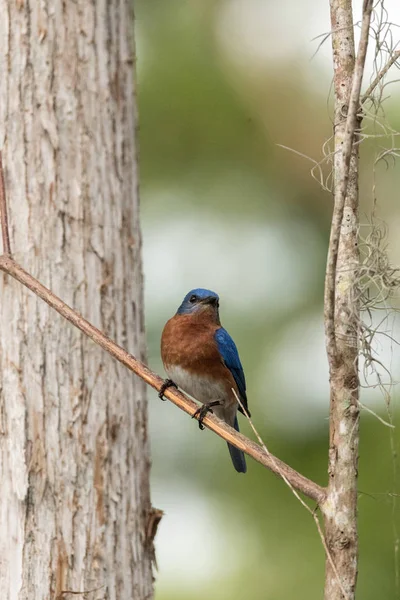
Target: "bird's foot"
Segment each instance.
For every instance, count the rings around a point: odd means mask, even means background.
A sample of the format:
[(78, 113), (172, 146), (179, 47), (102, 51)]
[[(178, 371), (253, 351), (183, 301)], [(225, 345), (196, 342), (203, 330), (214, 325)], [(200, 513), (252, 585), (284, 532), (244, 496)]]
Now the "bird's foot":
[(192, 418), (196, 418), (198, 417), (199, 428), (204, 431), (204, 428), (203, 421), (207, 414), (209, 412), (213, 413), (212, 407), (221, 405), (223, 403), (219, 401), (215, 401), (210, 403), (204, 404), (196, 410), (194, 414), (193, 413)]
[(175, 387), (177, 389), (178, 387), (173, 380), (169, 379), (165, 379), (159, 391), (159, 395), (158, 393), (159, 398), (163, 401), (165, 401), (164, 394), (167, 388), (171, 387)]

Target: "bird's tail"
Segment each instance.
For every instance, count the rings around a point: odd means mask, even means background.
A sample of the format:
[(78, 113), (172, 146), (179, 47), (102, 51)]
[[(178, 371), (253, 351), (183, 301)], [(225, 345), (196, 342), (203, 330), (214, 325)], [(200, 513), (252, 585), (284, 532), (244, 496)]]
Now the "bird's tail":
[[(228, 443), (228, 447), (230, 454), (232, 462), (237, 472), (242, 473), (246, 473), (247, 469), (244, 453), (240, 450), (232, 445)], [(235, 416), (234, 426), (235, 430), (239, 432), (239, 429), (237, 417)]]

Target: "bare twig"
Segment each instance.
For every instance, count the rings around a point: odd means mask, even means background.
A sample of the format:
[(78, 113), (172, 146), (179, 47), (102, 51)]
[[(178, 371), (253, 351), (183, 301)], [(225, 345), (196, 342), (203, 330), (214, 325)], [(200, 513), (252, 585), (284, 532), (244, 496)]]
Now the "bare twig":
[[(255, 426), (246, 408), (243, 404), (235, 390), (231, 388), (234, 395), (237, 401), (244, 413), (253, 431), (265, 453), (271, 457), (272, 462), (275, 462), (275, 458), (269, 451), (265, 443), (262, 439)], [(299, 495), (285, 475), (281, 470), (280, 472), (279, 464), (275, 463), (276, 468), (279, 474), (295, 496), (304, 507), (312, 513), (314, 512), (310, 508)]]
[(4, 174), (2, 162), (2, 154), (0, 150), (0, 207), (1, 225), (3, 245), (3, 250), (4, 254), (11, 255), (11, 251), (9, 234), (8, 221), (7, 207), (5, 185), (4, 178)]
[(372, 415), (384, 425), (387, 427), (394, 429), (395, 429), (395, 425), (392, 424), (386, 421), (382, 418), (375, 412), (371, 409), (366, 406), (359, 401), (359, 406), (363, 409), (370, 413)]
[(379, 72), (366, 91), (363, 95), (361, 99), (361, 104), (364, 104), (371, 95), (375, 89), (391, 67), (400, 57), (400, 50), (394, 51), (391, 57), (383, 68)]
[[(347, 595), (341, 582), (339, 574), (337, 570), (330, 552), (317, 515), (316, 510), (312, 510), (299, 495), (288, 480), (283, 473), (280, 473), (281, 477), (291, 490), (294, 495), (302, 505), (311, 515), (316, 525), (327, 559), (330, 563), (332, 569), (336, 576), (338, 584), (341, 590), (345, 600), (349, 600), (349, 596)], [(274, 458), (269, 451), (253, 423), (251, 417), (234, 389), (232, 387), (232, 391), (245, 415), (249, 423), (261, 446), (267, 454), (269, 454), (272, 460), (274, 460)]]
[[(21, 267), (10, 256), (4, 255), (0, 257), (0, 270), (10, 275), (38, 296), (92, 340), (129, 369), (140, 377), (149, 385), (159, 391), (163, 383), (162, 379), (142, 363), (117, 344), (70, 307)], [(277, 475), (281, 477), (283, 473), (292, 486), (319, 504), (325, 501), (326, 494), (325, 489), (302, 475), (280, 460), (265, 452), (260, 446), (234, 430), (222, 421), (213, 416), (207, 416), (204, 420), (204, 425), (231, 444), (240, 449)], [(198, 407), (195, 403), (183, 394), (170, 388), (165, 391), (165, 396), (183, 411), (193, 416)]]

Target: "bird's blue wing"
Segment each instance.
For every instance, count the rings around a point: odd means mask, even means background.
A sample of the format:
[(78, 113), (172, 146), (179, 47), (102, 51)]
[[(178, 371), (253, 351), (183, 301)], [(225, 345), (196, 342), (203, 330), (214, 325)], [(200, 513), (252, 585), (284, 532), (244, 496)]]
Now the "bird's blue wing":
[[(246, 389), (246, 384), (244, 372), (240, 360), (237, 348), (233, 340), (227, 331), (221, 327), (215, 332), (214, 337), (217, 343), (217, 347), (225, 365), (231, 372), (237, 385), (242, 403), (248, 412)], [(243, 414), (243, 411), (239, 405), (239, 409)]]

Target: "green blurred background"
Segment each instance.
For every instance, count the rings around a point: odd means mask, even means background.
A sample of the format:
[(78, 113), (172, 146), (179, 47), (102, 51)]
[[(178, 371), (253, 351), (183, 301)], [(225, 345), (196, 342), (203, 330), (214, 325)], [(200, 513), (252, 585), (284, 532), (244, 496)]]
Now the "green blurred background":
[[(322, 320), (323, 281), (332, 204), (330, 196), (310, 177), (311, 162), (277, 145), (287, 146), (320, 161), (322, 144), (331, 134), (331, 63), (329, 39), (313, 58), (321, 39), (311, 40), (330, 29), (328, 1), (208, 0), (137, 0), (135, 6), (140, 124), (140, 152), (147, 323), (150, 365), (162, 374), (158, 345), (163, 324), (175, 311), (185, 293), (195, 287), (212, 288), (221, 295), (221, 319), (237, 343), (248, 381), (248, 394), (254, 422), (272, 452), (321, 484), (326, 483), (329, 390)], [(232, 468), (225, 443), (207, 431), (200, 433), (196, 423), (149, 391), (152, 456), (152, 503), (166, 512), (155, 541), (159, 568), (156, 583), (156, 600), (195, 600), (202, 598), (241, 600), (275, 600), (323, 598), (324, 554), (312, 518), (282, 482), (249, 459), (248, 475), (240, 476)], [(358, 599), (367, 600), (400, 598), (396, 590), (395, 541), (400, 535), (399, 502), (392, 447), (398, 448), (398, 429), (390, 430), (368, 413), (362, 415), (360, 455), (360, 558)], [(389, 224), (389, 249), (392, 262), (400, 263), (399, 208), (400, 171), (397, 165), (391, 161), (377, 165), (376, 174), (379, 216)], [(377, 153), (391, 141), (379, 137), (363, 145), (361, 190), (362, 220), (367, 223), (372, 208), (373, 164)], [(399, 349), (384, 335), (377, 339), (375, 349), (396, 380), (400, 378)], [(384, 397), (378, 389), (366, 389), (361, 396), (365, 405), (387, 418)], [(393, 97), (386, 102), (386, 118), (394, 127), (400, 123), (399, 84), (389, 88)], [(400, 329), (392, 316), (382, 328), (400, 340)], [(400, 22), (400, 11), (395, 0), (386, 3), (392, 21)], [(395, 389), (391, 405), (397, 425)], [(241, 431), (253, 437), (243, 418)], [(355, 13), (360, 14), (360, 2), (355, 3)]]

